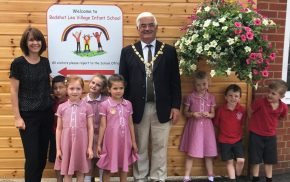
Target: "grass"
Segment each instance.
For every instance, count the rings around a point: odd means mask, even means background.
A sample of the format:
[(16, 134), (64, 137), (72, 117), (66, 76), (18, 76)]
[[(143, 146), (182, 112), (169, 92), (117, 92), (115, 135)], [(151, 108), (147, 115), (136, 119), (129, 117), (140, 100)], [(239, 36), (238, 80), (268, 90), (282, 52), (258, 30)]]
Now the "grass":
[(106, 53), (105, 51), (95, 51), (85, 52), (81, 51), (83, 52), (78, 52), (74, 51), (73, 53), (81, 57), (92, 57), (102, 55)]

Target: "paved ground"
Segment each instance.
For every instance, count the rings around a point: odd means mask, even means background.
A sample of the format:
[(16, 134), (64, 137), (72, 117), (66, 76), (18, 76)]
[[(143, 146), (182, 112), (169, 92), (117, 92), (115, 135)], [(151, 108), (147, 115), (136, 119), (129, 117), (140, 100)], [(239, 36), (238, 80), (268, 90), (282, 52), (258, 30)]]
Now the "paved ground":
[[(290, 173), (285, 173), (287, 174), (274, 175), (273, 178), (273, 182), (290, 182)], [(0, 182), (24, 182), (24, 180), (22, 179), (1, 179), (0, 177)], [(168, 182), (182, 182), (182, 177), (170, 177), (168, 180)], [(208, 181), (204, 178), (200, 177), (195, 177), (197, 178), (193, 178), (192, 182), (205, 182)], [(228, 179), (219, 177), (220, 178), (216, 178), (215, 182), (227, 182), (227, 180)], [(43, 179), (42, 182), (56, 182), (56, 180), (52, 178), (45, 178), (47, 179)], [(249, 182), (251, 181), (245, 178), (244, 178), (240, 180), (242, 181), (240, 182)], [(113, 179), (112, 178), (112, 182), (116, 182), (119, 180)], [(128, 182), (133, 180), (130, 178), (128, 178)], [(265, 180), (263, 179), (259, 182), (265, 182)]]

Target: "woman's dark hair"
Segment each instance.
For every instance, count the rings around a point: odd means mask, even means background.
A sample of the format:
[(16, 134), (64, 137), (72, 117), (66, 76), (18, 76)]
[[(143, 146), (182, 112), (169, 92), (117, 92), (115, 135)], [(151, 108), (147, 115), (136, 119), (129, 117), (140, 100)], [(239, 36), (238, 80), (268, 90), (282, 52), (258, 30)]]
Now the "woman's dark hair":
[(126, 84), (125, 80), (123, 76), (118, 74), (114, 74), (110, 76), (108, 80), (108, 88), (111, 88), (114, 81), (115, 82), (123, 82), (125, 87), (126, 85)]
[(29, 49), (27, 44), (29, 36), (31, 35), (35, 40), (40, 41), (41, 41), (41, 48), (39, 52), (39, 56), (40, 55), (46, 50), (46, 42), (44, 36), (40, 30), (36, 28), (30, 27), (28, 27), (23, 33), (20, 42), (20, 47), (23, 53), (27, 56), (29, 55)]

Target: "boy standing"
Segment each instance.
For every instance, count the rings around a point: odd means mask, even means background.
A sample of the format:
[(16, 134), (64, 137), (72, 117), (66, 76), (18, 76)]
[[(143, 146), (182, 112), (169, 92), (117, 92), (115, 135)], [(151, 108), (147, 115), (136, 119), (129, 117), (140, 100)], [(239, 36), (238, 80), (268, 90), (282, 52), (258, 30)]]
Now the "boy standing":
[(249, 162), (252, 166), (252, 173), (253, 177), (252, 182), (259, 182), (259, 168), (261, 163), (264, 163), (265, 170), (266, 176), (266, 182), (272, 182), (272, 170), (273, 164), (277, 164), (277, 151), (276, 130), (279, 120), (283, 120), (287, 117), (288, 109), (287, 105), (280, 100), (284, 97), (284, 95), (287, 90), (287, 83), (281, 80), (275, 80), (267, 87), (269, 88), (264, 98), (258, 99), (253, 103), (252, 108), (252, 115), (249, 122), (249, 129), (250, 133), (249, 144)]
[[(226, 103), (218, 108), (216, 115), (214, 119), (214, 123), (218, 128), (219, 132), (218, 139), (220, 145), (221, 153), (221, 157), (223, 161), (226, 161), (226, 164), (229, 180), (235, 182), (241, 174), (243, 169), (245, 159), (244, 158), (243, 146), (242, 142), (243, 130), (243, 124), (246, 116), (246, 112), (244, 107), (240, 105), (239, 101), (241, 97), (241, 88), (235, 84), (231, 84), (226, 88), (225, 93), (225, 97)], [(234, 160), (236, 160), (236, 165), (234, 161)]]
[[(65, 81), (65, 77), (60, 75), (56, 76), (52, 79), (52, 85), (54, 100), (53, 108), (53, 112), (56, 113), (58, 106), (66, 101), (67, 101), (67, 95)], [(50, 162), (54, 163), (56, 158), (56, 137), (55, 135), (57, 123), (57, 118), (55, 115), (52, 131), (52, 135), (50, 139), (49, 158), (49, 162)], [(62, 182), (62, 176), (61, 176), (59, 171), (56, 171), (56, 174), (57, 182)]]

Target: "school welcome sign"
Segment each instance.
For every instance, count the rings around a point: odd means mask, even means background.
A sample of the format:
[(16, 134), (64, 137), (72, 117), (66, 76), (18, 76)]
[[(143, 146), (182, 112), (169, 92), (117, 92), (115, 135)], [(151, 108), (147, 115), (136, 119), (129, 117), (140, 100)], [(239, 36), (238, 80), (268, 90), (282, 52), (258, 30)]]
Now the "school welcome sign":
[(52, 76), (61, 75), (67, 76), (76, 74), (82, 77), (86, 80), (90, 79), (92, 75), (97, 74), (111, 75), (118, 72), (120, 54), (123, 43), (123, 26), (122, 12), (117, 6), (105, 5), (53, 5), (48, 9), (47, 14), (48, 49), (48, 55), (52, 72)]

